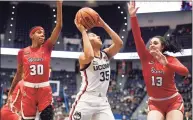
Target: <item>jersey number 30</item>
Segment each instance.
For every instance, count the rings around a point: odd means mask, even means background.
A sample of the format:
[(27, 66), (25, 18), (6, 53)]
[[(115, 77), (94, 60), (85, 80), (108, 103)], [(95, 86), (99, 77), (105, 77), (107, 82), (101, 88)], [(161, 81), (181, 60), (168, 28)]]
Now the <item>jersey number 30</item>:
[(158, 77), (152, 76), (152, 86), (158, 86), (158, 87), (162, 86), (162, 79), (163, 81), (162, 77)]
[(100, 72), (100, 74), (102, 78), (101, 80), (100, 78), (100, 81), (104, 81), (107, 80), (107, 82), (110, 78), (110, 76), (109, 71), (104, 71), (106, 72)]
[(31, 75), (43, 75), (43, 65), (41, 64), (37, 64), (39, 65), (30, 65), (30, 71), (31, 69), (30, 74)]

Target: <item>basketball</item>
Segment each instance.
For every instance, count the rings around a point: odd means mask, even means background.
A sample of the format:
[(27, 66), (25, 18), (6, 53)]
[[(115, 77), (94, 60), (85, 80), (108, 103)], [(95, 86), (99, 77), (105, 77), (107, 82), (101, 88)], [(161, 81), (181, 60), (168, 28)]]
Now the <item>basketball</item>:
[(99, 20), (99, 16), (97, 12), (91, 8), (87, 7), (85, 7), (81, 9), (76, 13), (76, 15), (75, 19), (81, 23), (79, 24), (82, 24), (86, 29), (90, 29), (94, 27), (95, 27), (95, 26)]

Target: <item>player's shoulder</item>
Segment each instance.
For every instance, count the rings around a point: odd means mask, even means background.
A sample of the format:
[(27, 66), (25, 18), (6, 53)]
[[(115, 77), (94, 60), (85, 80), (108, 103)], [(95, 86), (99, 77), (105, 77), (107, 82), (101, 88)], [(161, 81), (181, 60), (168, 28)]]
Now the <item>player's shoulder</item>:
[(24, 53), (25, 49), (26, 48), (23, 48), (18, 51), (18, 55), (20, 55)]
[(101, 51), (102, 55), (102, 59), (104, 59), (109, 60), (109, 56), (106, 51), (103, 50)]
[(177, 57), (169, 55), (165, 54), (167, 55), (165, 55), (167, 59), (175, 59)]
[(23, 55), (29, 54), (31, 50), (30, 47), (30, 46), (23, 48), (18, 51), (22, 53), (25, 54)]
[(172, 61), (177, 58), (175, 56), (165, 55), (168, 61)]
[(45, 41), (42, 46), (47, 46), (45, 45), (51, 44), (50, 38), (49, 38), (46, 40)]

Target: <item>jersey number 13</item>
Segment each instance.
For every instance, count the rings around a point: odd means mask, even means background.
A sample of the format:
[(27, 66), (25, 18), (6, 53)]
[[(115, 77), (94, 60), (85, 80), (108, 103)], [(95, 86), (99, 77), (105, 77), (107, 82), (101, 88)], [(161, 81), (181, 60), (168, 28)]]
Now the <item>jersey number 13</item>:
[(158, 77), (152, 76), (152, 86), (158, 86), (158, 87), (162, 86), (163, 82), (163, 81), (162, 77)]

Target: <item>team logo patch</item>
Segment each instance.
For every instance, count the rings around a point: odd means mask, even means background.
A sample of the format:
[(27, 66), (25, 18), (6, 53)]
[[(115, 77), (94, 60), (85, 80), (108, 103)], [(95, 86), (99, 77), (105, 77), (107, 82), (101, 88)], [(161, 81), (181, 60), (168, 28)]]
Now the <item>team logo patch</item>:
[(97, 61), (93, 61), (93, 65), (98, 65), (98, 62)]
[(73, 116), (74, 120), (80, 120), (81, 118), (81, 112), (76, 111), (74, 115)]

